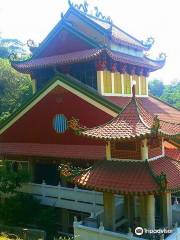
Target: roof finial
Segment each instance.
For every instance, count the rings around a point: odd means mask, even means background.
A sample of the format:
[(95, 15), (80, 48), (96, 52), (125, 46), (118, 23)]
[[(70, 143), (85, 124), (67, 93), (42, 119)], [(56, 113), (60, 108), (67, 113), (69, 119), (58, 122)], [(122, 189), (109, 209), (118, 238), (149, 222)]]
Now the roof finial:
[(132, 82), (132, 97), (135, 98), (135, 89), (136, 81), (134, 79)]

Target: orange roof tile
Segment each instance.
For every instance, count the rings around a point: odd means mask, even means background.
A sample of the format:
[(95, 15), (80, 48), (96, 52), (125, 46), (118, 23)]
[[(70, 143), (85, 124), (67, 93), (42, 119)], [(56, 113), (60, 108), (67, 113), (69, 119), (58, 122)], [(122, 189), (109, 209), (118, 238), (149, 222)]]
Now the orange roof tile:
[(0, 143), (0, 156), (14, 155), (27, 156), (37, 156), (48, 157), (63, 158), (78, 159), (99, 160), (105, 159), (105, 146), (85, 145), (68, 145), (52, 144), (48, 144), (26, 143)]
[(75, 183), (80, 186), (91, 189), (95, 189), (99, 191), (110, 191), (119, 194), (119, 193), (123, 194), (134, 193), (148, 193), (158, 191), (159, 187), (155, 181), (149, 170), (148, 164), (145, 162), (111, 161), (106, 160), (97, 163), (88, 171), (84, 174), (79, 177), (75, 178)]
[[(129, 139), (137, 137), (147, 136), (152, 134), (152, 129), (154, 122), (155, 116), (147, 111), (143, 106), (142, 102), (134, 97), (130, 101), (120, 114), (109, 122), (99, 126), (86, 130), (81, 133), (82, 135), (94, 138), (106, 140), (117, 140)], [(160, 125), (158, 129), (159, 134), (162, 134), (166, 136), (175, 136), (180, 134), (180, 124), (171, 123), (163, 121), (158, 122)]]
[[(82, 187), (90, 189), (94, 189), (100, 191), (108, 191), (119, 194), (142, 194), (157, 193), (162, 191), (176, 191), (180, 189), (180, 161), (174, 160), (166, 156), (149, 162), (145, 161), (126, 161), (128, 160), (120, 161), (115, 161), (105, 160), (97, 163), (90, 169), (85, 173), (80, 176), (76, 177), (74, 180), (76, 184)], [(158, 178), (162, 173), (165, 174), (167, 182), (167, 187), (162, 190), (160, 183), (158, 182)]]

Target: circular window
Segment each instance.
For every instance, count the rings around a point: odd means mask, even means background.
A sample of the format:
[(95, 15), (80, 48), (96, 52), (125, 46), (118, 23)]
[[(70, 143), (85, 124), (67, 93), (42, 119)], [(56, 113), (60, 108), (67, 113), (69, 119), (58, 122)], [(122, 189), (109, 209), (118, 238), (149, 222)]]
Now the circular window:
[(67, 130), (68, 126), (67, 118), (62, 114), (59, 114), (55, 115), (55, 116), (53, 120), (53, 126), (54, 130), (58, 133), (63, 133)]

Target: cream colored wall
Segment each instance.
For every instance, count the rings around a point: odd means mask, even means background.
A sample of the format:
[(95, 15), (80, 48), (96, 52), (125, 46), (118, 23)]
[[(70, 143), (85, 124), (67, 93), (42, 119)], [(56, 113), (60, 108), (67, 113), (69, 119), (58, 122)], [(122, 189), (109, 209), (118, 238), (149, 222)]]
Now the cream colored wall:
[(106, 96), (131, 96), (132, 94), (132, 81), (136, 82), (135, 90), (136, 88), (136, 96), (144, 96), (142, 97), (148, 96), (148, 82), (147, 78), (143, 76), (133, 75), (133, 76), (126, 73), (121, 75), (118, 71), (114, 73), (106, 70), (107, 71), (98, 71), (97, 74), (97, 80), (98, 92)]

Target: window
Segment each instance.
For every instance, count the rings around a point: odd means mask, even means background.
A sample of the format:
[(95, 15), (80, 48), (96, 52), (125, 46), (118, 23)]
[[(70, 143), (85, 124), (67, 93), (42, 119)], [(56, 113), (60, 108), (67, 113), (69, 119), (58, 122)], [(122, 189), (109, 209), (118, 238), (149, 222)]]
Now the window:
[(68, 123), (66, 117), (62, 114), (59, 114), (55, 115), (55, 116), (53, 120), (53, 126), (54, 130), (58, 133), (63, 133), (67, 130), (68, 126)]
[(134, 142), (118, 142), (116, 143), (115, 144), (115, 150), (126, 151), (136, 151), (136, 143)]

